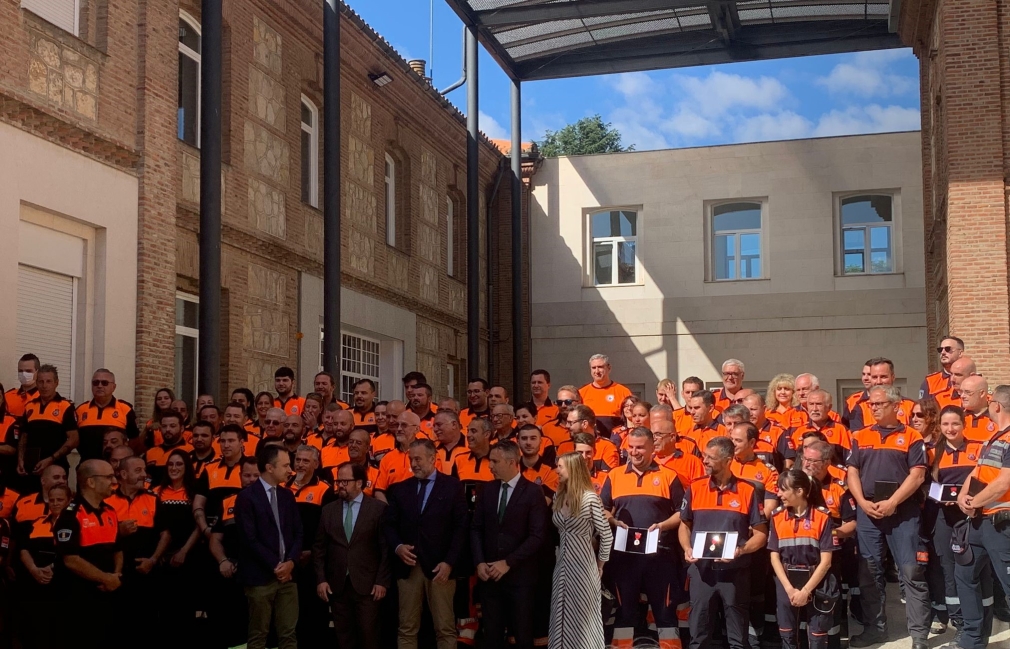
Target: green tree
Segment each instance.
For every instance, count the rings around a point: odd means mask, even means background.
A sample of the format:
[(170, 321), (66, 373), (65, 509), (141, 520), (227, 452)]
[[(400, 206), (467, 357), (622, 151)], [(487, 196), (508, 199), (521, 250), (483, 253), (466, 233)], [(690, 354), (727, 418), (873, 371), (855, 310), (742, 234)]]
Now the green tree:
[(634, 151), (634, 145), (626, 147), (622, 145), (620, 132), (609, 123), (605, 123), (599, 114), (584, 118), (557, 131), (546, 131), (544, 138), (541, 142), (537, 143), (542, 155), (546, 157), (555, 157), (565, 155), (581, 155), (627, 151)]

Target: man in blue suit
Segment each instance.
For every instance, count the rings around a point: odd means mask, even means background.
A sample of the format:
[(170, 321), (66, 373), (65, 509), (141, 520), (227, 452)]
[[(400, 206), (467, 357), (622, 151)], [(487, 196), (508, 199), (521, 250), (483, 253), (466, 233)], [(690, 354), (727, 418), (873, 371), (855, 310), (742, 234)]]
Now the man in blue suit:
[(303, 531), (294, 495), (282, 485), (291, 476), (290, 457), (282, 447), (267, 444), (256, 453), (261, 478), (241, 491), (236, 498), (235, 514), (240, 540), (239, 565), (238, 575), (244, 586), (249, 608), (248, 649), (265, 649), (272, 619), (275, 625), (279, 649), (297, 649), (298, 591), (293, 578), (294, 563), (302, 551)]

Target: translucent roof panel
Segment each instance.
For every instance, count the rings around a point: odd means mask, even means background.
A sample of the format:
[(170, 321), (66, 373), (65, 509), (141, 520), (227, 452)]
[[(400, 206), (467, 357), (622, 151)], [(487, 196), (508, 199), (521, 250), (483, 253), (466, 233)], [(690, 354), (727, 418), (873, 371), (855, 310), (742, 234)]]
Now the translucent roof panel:
[(886, 2), (861, 0), (599, 0), (446, 0), (465, 23), (476, 26), (482, 43), (511, 77), (522, 80), (547, 79), (678, 67), (901, 47), (900, 41), (890, 27), (894, 7)]

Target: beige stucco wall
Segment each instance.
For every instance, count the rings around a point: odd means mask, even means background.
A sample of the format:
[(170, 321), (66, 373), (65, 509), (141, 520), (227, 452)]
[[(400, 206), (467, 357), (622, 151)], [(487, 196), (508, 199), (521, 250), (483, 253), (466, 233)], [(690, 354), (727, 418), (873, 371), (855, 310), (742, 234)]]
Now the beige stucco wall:
[[(882, 354), (894, 359), (899, 380), (907, 382), (905, 393), (914, 396), (926, 369), (921, 160), (919, 134), (915, 132), (547, 159), (533, 180), (531, 248), (533, 365), (551, 370), (554, 386), (588, 381), (588, 356), (600, 352), (610, 355), (616, 381), (643, 386), (650, 398), (656, 381), (665, 377), (679, 380), (693, 374), (717, 382), (722, 360), (733, 356), (747, 363), (746, 382), (765, 382), (778, 372), (814, 372), (824, 388), (836, 392), (859, 379), (863, 360)], [(895, 274), (842, 278), (837, 271), (835, 207), (838, 194), (875, 190), (895, 191)], [(708, 202), (739, 198), (766, 200), (763, 246), (763, 280), (707, 281), (706, 208)], [(639, 286), (592, 287), (586, 214), (599, 208), (636, 208), (639, 213)]]
[[(136, 334), (137, 258), (137, 218), (138, 190), (136, 177), (9, 126), (0, 124), (0, 278), (0, 302), (8, 306), (0, 311), (0, 380), (8, 387), (16, 386), (17, 292), (18, 262), (32, 263), (52, 255), (53, 250), (26, 250), (28, 242), (47, 241), (46, 231), (57, 231), (57, 238), (69, 242), (69, 236), (83, 241), (83, 273), (79, 283), (76, 353), (73, 370), (73, 392), (66, 389), (71, 380), (61, 371), (61, 394), (78, 402), (90, 398), (89, 373), (101, 366), (115, 371), (118, 386), (117, 396), (130, 401), (134, 400)], [(60, 272), (48, 262), (39, 265)]]

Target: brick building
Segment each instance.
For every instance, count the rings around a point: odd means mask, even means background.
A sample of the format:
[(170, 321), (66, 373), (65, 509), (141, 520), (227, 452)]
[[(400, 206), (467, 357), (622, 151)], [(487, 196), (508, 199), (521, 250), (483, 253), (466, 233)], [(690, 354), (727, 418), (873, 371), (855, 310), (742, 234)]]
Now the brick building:
[[(1010, 172), (1010, 71), (1006, 64), (1006, 53), (1010, 47), (1010, 3), (973, 0), (927, 0), (901, 3), (897, 26), (901, 39), (913, 49), (920, 62), (920, 85), (922, 116), (923, 207), (926, 275), (928, 339), (934, 341), (948, 333), (961, 337), (991, 386), (1010, 381), (1010, 286), (1008, 282), (1008, 228), (1007, 177)], [(938, 360), (930, 353), (931, 364)]]
[[(0, 3), (0, 41), (13, 44), (0, 66), (0, 149), (21, 154), (0, 162), (28, 180), (0, 190), (0, 223), (19, 236), (0, 239), (0, 251), (10, 273), (57, 273), (72, 278), (72, 314), (52, 325), (41, 311), (22, 314), (33, 284), (1, 289), (8, 305), (19, 299), (17, 313), (6, 313), (3, 366), (13, 370), (16, 355), (36, 349), (43, 322), (71, 342), (66, 362), (77, 380), (67, 396), (88, 398), (84, 380), (95, 367), (107, 366), (118, 373), (119, 393), (146, 412), (158, 387), (173, 386), (189, 401), (195, 393), (198, 302), (200, 3), (196, 0), (157, 3), (138, 0), (5, 0)], [(415, 368), (426, 373), (437, 395), (461, 396), (466, 377), (466, 135), (464, 118), (352, 11), (341, 5), (342, 335), (345, 380), (362, 375), (379, 380), (382, 398), (401, 397), (400, 375)], [(273, 369), (283, 364), (296, 368), (300, 393), (308, 392), (319, 365), (322, 312), (322, 4), (311, 0), (224, 2), (222, 341), (222, 399), (231, 388), (271, 389)], [(481, 140), (481, 212), (481, 370), (488, 368), (489, 331), (509, 329), (508, 297), (488, 299), (488, 277), (508, 276), (511, 260), (507, 241), (490, 238), (496, 249), (488, 275), (487, 223), (509, 223), (508, 161), (490, 141)], [(36, 249), (60, 251), (78, 249), (79, 268), (38, 267)], [(492, 351), (497, 367), (511, 371), (511, 346)], [(380, 87), (368, 76), (383, 74), (393, 81)]]

